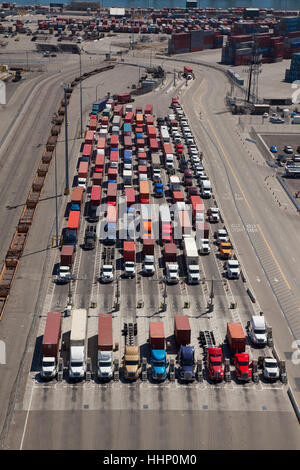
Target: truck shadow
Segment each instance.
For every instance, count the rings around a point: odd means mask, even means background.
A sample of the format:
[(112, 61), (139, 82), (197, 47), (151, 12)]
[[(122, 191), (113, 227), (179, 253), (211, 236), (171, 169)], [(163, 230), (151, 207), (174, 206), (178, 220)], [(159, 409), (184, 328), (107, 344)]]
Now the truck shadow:
[(31, 365), (30, 372), (38, 372), (35, 376), (35, 380), (39, 381), (37, 382), (42, 382), (41, 375), (40, 377), (40, 372), (42, 364), (42, 347), (43, 335), (41, 335), (36, 338), (34, 351)]

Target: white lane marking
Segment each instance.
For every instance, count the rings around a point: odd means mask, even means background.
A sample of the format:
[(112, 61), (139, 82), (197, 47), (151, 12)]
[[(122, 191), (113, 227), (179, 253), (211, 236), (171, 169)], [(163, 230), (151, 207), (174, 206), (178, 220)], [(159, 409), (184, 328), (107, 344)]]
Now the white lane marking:
[(26, 417), (24, 427), (21, 441), (20, 450), (22, 450), (27, 426), (28, 419), (31, 406), (33, 395), (34, 387), (32, 387), (31, 392), (29, 404), (28, 409), (26, 415)]

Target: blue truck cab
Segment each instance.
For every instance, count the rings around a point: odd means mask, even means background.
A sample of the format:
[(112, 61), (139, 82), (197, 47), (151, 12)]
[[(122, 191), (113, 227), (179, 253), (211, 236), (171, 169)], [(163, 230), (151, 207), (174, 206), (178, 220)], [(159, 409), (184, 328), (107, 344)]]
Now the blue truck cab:
[(192, 346), (181, 346), (179, 353), (179, 363), (180, 367), (179, 372), (180, 379), (183, 381), (191, 381), (195, 380), (195, 354), (194, 347)]
[(77, 236), (77, 231), (74, 229), (69, 229), (65, 228), (67, 229), (63, 229), (62, 236), (63, 234), (63, 245), (70, 245), (74, 246), (74, 250), (76, 250)]
[(154, 187), (155, 196), (158, 197), (163, 197), (164, 193), (164, 188), (163, 183), (155, 182)]
[(167, 368), (168, 364), (166, 352), (165, 350), (153, 349), (151, 352), (152, 377), (155, 381), (164, 381), (167, 377)]
[(73, 203), (72, 202), (70, 209), (70, 211), (80, 211), (80, 207), (79, 204)]

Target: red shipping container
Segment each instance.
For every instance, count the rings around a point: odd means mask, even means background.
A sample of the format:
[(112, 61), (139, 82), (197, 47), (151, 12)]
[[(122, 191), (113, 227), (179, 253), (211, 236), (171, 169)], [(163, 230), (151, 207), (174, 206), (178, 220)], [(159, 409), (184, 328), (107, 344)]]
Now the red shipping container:
[(153, 112), (153, 105), (151, 104), (146, 104), (144, 114), (146, 115), (151, 114), (152, 116)]
[(246, 347), (246, 338), (241, 324), (239, 323), (227, 323), (227, 334), (226, 336), (228, 344), (230, 349), (233, 354), (246, 352), (245, 351)]
[(146, 255), (154, 255), (154, 239), (152, 238), (143, 237), (142, 241), (143, 243), (143, 254)]
[(117, 148), (119, 144), (119, 136), (117, 135), (112, 135), (111, 138), (110, 144), (111, 148)]
[(106, 141), (105, 137), (99, 137), (97, 144), (97, 149), (101, 149), (105, 150)]
[(177, 252), (176, 245), (173, 243), (169, 243), (164, 245), (164, 260), (165, 262), (176, 263), (177, 261)]
[(124, 137), (124, 145), (125, 149), (131, 149), (132, 147), (132, 140), (131, 136), (127, 135), (125, 136)]
[(149, 325), (149, 340), (150, 348), (153, 349), (165, 349), (165, 343), (164, 324), (161, 322), (150, 322)]
[(103, 172), (94, 172), (93, 177), (93, 185), (100, 185), (101, 187), (102, 183), (103, 177)]
[(88, 172), (89, 168), (88, 166), (88, 162), (80, 162), (80, 164), (78, 170), (78, 177), (81, 178), (87, 178), (88, 176)]
[(175, 340), (178, 346), (182, 346), (181, 345), (185, 346), (191, 343), (191, 329), (189, 320), (188, 316), (182, 315), (175, 315), (174, 320), (174, 326)]
[(148, 125), (153, 125), (154, 121), (153, 116), (150, 114), (149, 114), (145, 116), (147, 126)]
[(93, 146), (90, 144), (85, 144), (83, 148), (82, 155), (83, 157), (87, 157), (91, 158), (93, 149)]
[(83, 199), (83, 188), (81, 187), (76, 187), (72, 189), (71, 202), (73, 204), (78, 204), (81, 208), (81, 206)]
[(129, 207), (134, 204), (135, 204), (135, 193), (134, 188), (130, 187), (126, 187), (128, 188), (125, 188), (125, 192), (126, 206)]
[(135, 242), (133, 241), (124, 241), (123, 244), (123, 258), (125, 262), (128, 261), (134, 262), (135, 260)]
[(67, 228), (68, 229), (78, 230), (80, 225), (80, 211), (70, 211), (68, 219)]
[(75, 249), (74, 245), (63, 245), (62, 248), (60, 255), (60, 264), (63, 266), (72, 266), (74, 259)]
[(95, 135), (94, 131), (87, 130), (89, 131), (86, 132), (85, 139), (85, 143), (92, 144), (93, 144), (94, 140), (94, 133)]
[(112, 316), (108, 314), (99, 314), (98, 319), (98, 350), (101, 351), (112, 351), (113, 349), (113, 343), (112, 320)]
[(61, 334), (61, 330), (62, 316), (60, 312), (49, 312), (47, 316), (46, 324), (44, 333), (43, 338), (42, 347), (43, 357), (57, 357), (59, 350), (59, 345)]
[(93, 206), (99, 206), (101, 202), (101, 186), (99, 186), (93, 185), (92, 188), (91, 193), (90, 204)]

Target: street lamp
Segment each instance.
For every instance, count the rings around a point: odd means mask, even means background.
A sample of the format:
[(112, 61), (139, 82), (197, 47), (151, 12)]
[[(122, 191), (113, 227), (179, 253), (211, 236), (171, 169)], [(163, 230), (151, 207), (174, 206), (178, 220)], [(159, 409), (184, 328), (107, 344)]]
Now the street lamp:
[(67, 107), (67, 97), (66, 93), (68, 86), (65, 82), (64, 84), (63, 82), (62, 87), (64, 90), (64, 94), (65, 114), (65, 168), (66, 178), (65, 189), (64, 194), (67, 195), (70, 193), (69, 184), (69, 172), (68, 151), (68, 128)]
[(81, 56), (82, 48), (80, 48), (79, 53), (80, 72), (80, 137), (82, 137), (83, 128), (82, 121), (82, 82), (81, 77), (82, 73), (81, 62)]

